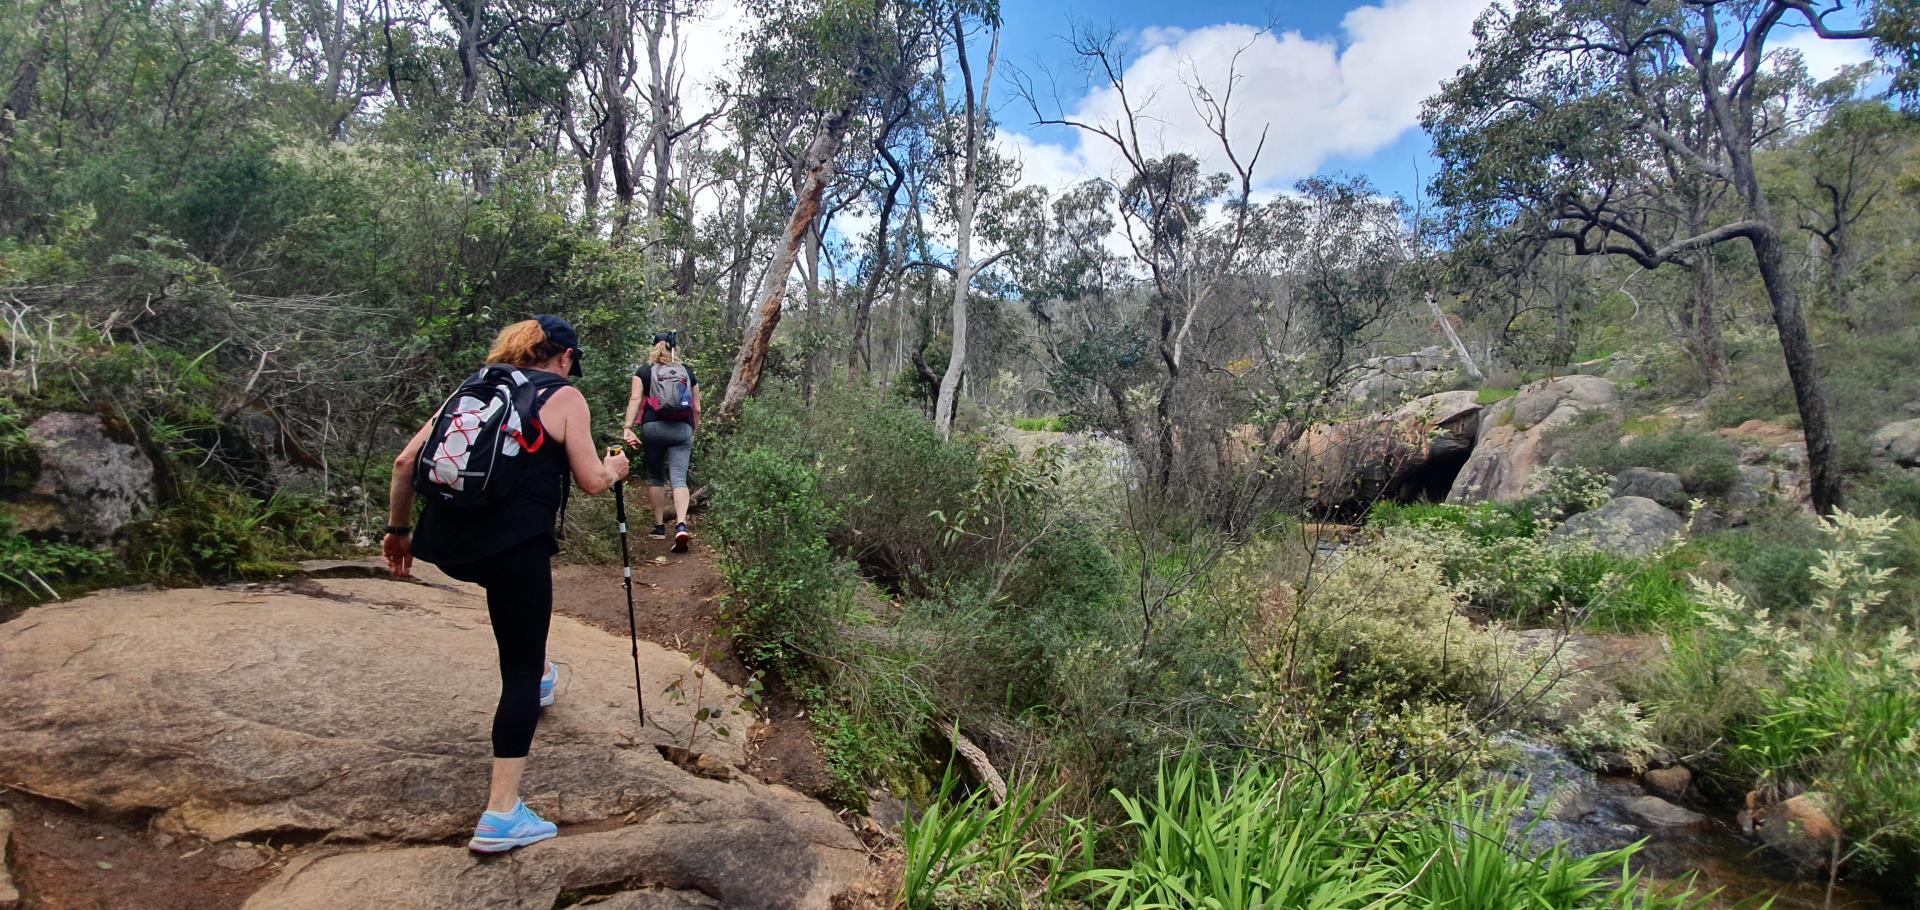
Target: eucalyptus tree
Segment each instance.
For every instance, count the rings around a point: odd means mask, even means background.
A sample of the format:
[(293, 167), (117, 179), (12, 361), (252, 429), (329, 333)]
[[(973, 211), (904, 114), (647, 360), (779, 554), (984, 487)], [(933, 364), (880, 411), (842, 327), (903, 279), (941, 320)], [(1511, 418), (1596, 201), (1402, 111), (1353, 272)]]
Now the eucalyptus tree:
[(1892, 186), (1898, 162), (1896, 152), (1912, 128), (1907, 118), (1879, 99), (1856, 97), (1859, 84), (1872, 70), (1864, 65), (1821, 86), (1821, 122), (1789, 147), (1781, 164), (1780, 193), (1797, 226), (1818, 241), (1825, 255), (1825, 300), (1834, 313), (1849, 315), (1861, 257), (1859, 228), (1874, 203), (1883, 198)]
[(1222, 294), (1239, 276), (1260, 227), (1254, 203), (1254, 173), (1265, 145), (1268, 130), (1262, 125), (1251, 144), (1237, 140), (1235, 93), (1240, 90), (1239, 60), (1251, 46), (1241, 48), (1227, 61), (1225, 76), (1215, 85), (1196, 78), (1185, 88), (1206, 132), (1202, 142), (1227, 165), (1224, 171), (1207, 172), (1192, 150), (1153, 148), (1142, 137), (1153, 116), (1147, 111), (1156, 91), (1127, 84), (1127, 61), (1114, 35), (1080, 31), (1069, 40), (1090, 77), (1117, 102), (1112, 115), (1093, 118), (1064, 113), (1055, 98), (1049, 113), (1028, 84), (1019, 89), (1033, 108), (1036, 123), (1074, 127), (1118, 154), (1121, 172), (1115, 179), (1120, 229), (1128, 251), (1149, 284), (1154, 342), (1162, 374), (1150, 397), (1151, 419), (1122, 415), (1123, 422), (1134, 424), (1130, 437), (1154, 440), (1149, 450), (1138, 451), (1162, 485), (1170, 480), (1182, 443), (1175, 405), (1190, 374), (1193, 332), (1208, 308), (1220, 305)]
[(917, 65), (916, 48), (927, 18), (923, 2), (876, 0), (761, 0), (758, 11), (763, 25), (754, 33), (742, 68), (743, 96), (739, 102), (750, 117), (766, 120), (799, 111), (806, 139), (793, 161), (794, 203), (769, 268), (764, 272), (718, 415), (730, 420), (758, 388), (768, 346), (780, 320), (787, 278), (822, 209), (822, 200), (843, 142), (858, 115), (869, 109), (874, 90), (895, 67)]
[[(1786, 236), (1755, 168), (1758, 149), (1785, 127), (1794, 109), (1783, 101), (1789, 77), (1770, 54), (1792, 26), (1804, 26), (1825, 40), (1867, 40), (1877, 36), (1871, 28), (1845, 27), (1829, 22), (1838, 7), (1797, 0), (1518, 0), (1490, 8), (1475, 25), (1477, 45), (1469, 63), (1428, 102), (1422, 116), (1443, 166), (1433, 188), (1462, 227), (1513, 227), (1565, 242), (1581, 255), (1621, 255), (1648, 269), (1679, 263), (1718, 243), (1742, 243), (1751, 250), (1766, 292), (1806, 437), (1813, 502), (1824, 514), (1841, 504), (1831, 417), (1798, 291), (1786, 268)], [(1724, 186), (1728, 199), (1699, 230), (1683, 231), (1665, 204), (1678, 195), (1675, 179)], [(1694, 141), (1671, 127), (1679, 105), (1702, 126)]]
[[(934, 423), (943, 437), (950, 437), (956, 401), (968, 358), (970, 301), (974, 277), (989, 267), (997, 256), (975, 261), (973, 254), (974, 229), (981, 189), (983, 144), (988, 135), (990, 92), (999, 49), (1000, 25), (997, 0), (951, 0), (947, 13), (953, 45), (953, 57), (961, 78), (956, 173), (953, 177), (954, 256), (951, 267), (953, 290), (950, 319), (952, 348), (936, 400)], [(990, 32), (989, 47), (977, 81), (967, 45), (970, 19), (975, 19)]]

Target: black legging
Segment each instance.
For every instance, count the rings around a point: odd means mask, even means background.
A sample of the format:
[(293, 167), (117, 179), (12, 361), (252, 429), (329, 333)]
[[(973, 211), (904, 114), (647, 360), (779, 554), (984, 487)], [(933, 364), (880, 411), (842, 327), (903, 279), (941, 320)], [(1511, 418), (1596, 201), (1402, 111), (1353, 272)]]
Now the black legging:
[(486, 591), (488, 611), (499, 654), (501, 689), (492, 727), (493, 754), (497, 758), (527, 757), (540, 714), (539, 687), (545, 668), (546, 645), (552, 609), (551, 542), (538, 537), (476, 563), (440, 567), (451, 577), (480, 585)]

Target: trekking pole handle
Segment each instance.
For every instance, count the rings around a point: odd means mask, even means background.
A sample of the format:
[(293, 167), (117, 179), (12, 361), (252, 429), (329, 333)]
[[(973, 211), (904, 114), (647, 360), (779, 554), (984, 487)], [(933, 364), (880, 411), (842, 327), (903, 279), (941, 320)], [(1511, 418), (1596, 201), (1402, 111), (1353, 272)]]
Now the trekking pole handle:
[[(620, 533), (624, 536), (626, 532), (626, 512), (624, 500), (623, 481), (616, 481), (613, 487), (616, 515)], [(624, 450), (620, 445), (608, 445), (607, 450), (608, 457), (617, 454), (623, 454)]]

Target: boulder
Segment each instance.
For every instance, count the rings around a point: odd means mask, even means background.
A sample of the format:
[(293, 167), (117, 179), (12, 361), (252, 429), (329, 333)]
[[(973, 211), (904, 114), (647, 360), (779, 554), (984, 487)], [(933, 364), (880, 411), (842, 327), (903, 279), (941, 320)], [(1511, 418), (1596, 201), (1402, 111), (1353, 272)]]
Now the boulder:
[(1741, 825), (1775, 852), (1805, 870), (1823, 869), (1830, 862), (1833, 845), (1842, 832), (1833, 819), (1825, 795), (1818, 792), (1808, 792), (1777, 803), (1761, 805), (1755, 792), (1748, 795), (1748, 809), (1740, 814)]
[(1634, 467), (1623, 471), (1615, 477), (1612, 487), (1613, 494), (1617, 497), (1635, 496), (1649, 499), (1671, 508), (1683, 508), (1688, 502), (1682, 479), (1677, 474), (1640, 467)]
[(64, 536), (72, 540), (90, 543), (105, 542), (154, 502), (154, 466), (137, 446), (113, 438), (103, 420), (95, 415), (56, 412), (44, 415), (28, 426), (28, 437), (38, 456), (37, 478), (30, 493), (11, 510), (20, 531)]
[(1623, 496), (1612, 500), (1600, 508), (1574, 516), (1552, 531), (1553, 538), (1585, 540), (1597, 548), (1629, 556), (1645, 555), (1661, 547), (1682, 533), (1685, 525), (1680, 516), (1651, 499), (1635, 496)]
[(1702, 829), (1711, 827), (1711, 821), (1703, 814), (1677, 806), (1657, 796), (1645, 795), (1624, 801), (1621, 806), (1628, 816), (1646, 827), (1660, 829)]
[(1449, 461), (1456, 464), (1473, 448), (1480, 410), (1475, 391), (1451, 391), (1412, 400), (1385, 414), (1340, 423), (1315, 426), (1303, 435), (1293, 450), (1303, 461), (1308, 499), (1325, 510), (1351, 505), (1364, 507), (1383, 498), (1417, 498), (1428, 484), (1425, 471), (1437, 462)]
[(1669, 767), (1649, 770), (1643, 775), (1642, 782), (1649, 792), (1666, 799), (1675, 800), (1682, 798), (1691, 786), (1692, 772), (1685, 767), (1676, 765)]
[[(481, 593), (421, 567), (418, 584), (361, 577), (302, 581), (291, 587), (109, 592), (28, 609), (0, 631), (0, 781), (91, 811), (151, 819), (154, 829), (218, 840), (290, 835), (316, 843), (445, 843), (465, 840), (485, 792), (490, 720), (498, 690), (494, 648)], [(476, 863), (462, 849), (434, 847), (304, 859), (252, 906), (302, 908), (353, 893), (355, 905), (433, 907), (535, 906), (524, 896), (557, 888), (599, 893), (650, 885), (705, 894), (728, 906), (827, 907), (831, 893), (854, 885), (866, 862), (858, 840), (823, 805), (740, 774), (725, 782), (682, 768), (666, 752), (743, 766), (750, 715), (740, 712), (743, 697), (680, 654), (642, 641), (640, 655), (649, 725), (637, 724), (628, 641), (556, 615), (547, 652), (562, 671), (557, 704), (543, 715), (523, 785), (527, 804), (562, 827), (563, 837), (504, 860)], [(718, 719), (695, 723), (702, 708)]]
[(1612, 381), (1583, 374), (1537, 381), (1522, 388), (1516, 395), (1481, 411), (1474, 451), (1460, 471), (1447, 496), (1448, 502), (1515, 501), (1526, 495), (1528, 481), (1548, 462), (1541, 446), (1543, 438), (1572, 424), (1580, 415), (1592, 412), (1618, 412), (1620, 407)]
[(1889, 467), (1906, 468), (1920, 468), (1920, 419), (1909, 419), (1888, 424), (1875, 431), (1869, 439), (1869, 457), (1877, 464)]

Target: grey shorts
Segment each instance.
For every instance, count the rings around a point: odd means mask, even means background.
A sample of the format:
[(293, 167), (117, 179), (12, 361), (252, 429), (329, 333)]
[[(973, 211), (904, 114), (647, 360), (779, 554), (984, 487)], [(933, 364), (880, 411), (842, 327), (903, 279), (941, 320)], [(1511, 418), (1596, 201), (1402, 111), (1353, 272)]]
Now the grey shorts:
[(644, 469), (650, 486), (670, 486), (675, 489), (686, 489), (694, 431), (691, 423), (675, 421), (650, 420), (641, 425), (639, 434), (642, 442)]

